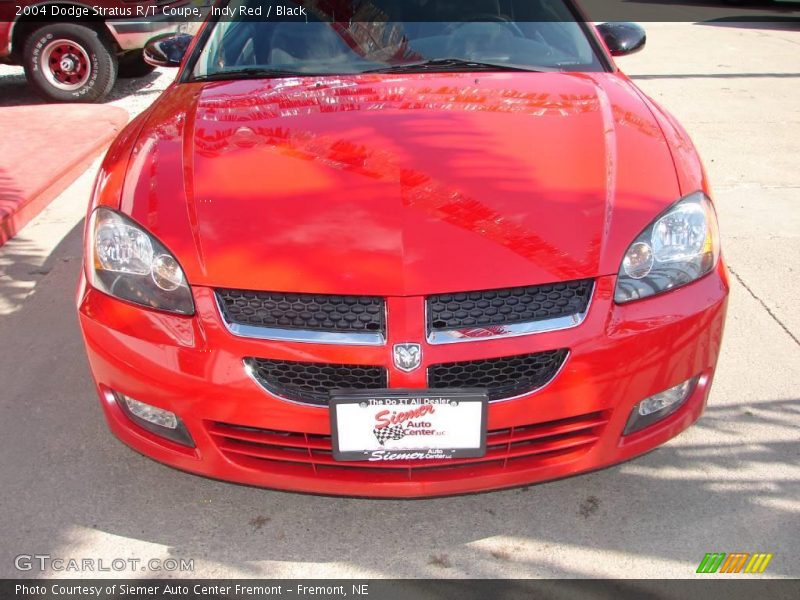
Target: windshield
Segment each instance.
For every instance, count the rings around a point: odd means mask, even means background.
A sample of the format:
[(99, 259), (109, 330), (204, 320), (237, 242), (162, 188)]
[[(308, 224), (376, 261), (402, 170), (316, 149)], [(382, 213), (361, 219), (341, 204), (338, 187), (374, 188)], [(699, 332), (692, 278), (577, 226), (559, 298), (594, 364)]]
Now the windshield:
[(604, 69), (587, 36), (585, 26), (577, 21), (565, 0), (286, 0), (274, 3), (266, 0), (233, 0), (217, 6), (195, 52), (189, 80), (306, 75), (355, 74), (370, 72), (412, 72), (542, 70), (599, 71)]

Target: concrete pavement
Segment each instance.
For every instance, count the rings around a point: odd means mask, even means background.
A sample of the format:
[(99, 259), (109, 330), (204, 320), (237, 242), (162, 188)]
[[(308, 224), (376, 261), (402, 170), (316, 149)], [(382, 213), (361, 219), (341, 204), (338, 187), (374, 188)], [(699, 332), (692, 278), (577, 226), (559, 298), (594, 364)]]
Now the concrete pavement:
[[(13, 568), (16, 555), (42, 553), (67, 558), (194, 558), (195, 572), (171, 575), (213, 577), (427, 577), (691, 577), (705, 552), (759, 551), (776, 553), (764, 576), (788, 577), (800, 575), (800, 322), (794, 309), (800, 289), (796, 263), (800, 252), (797, 145), (800, 134), (800, 107), (797, 96), (800, 73), (800, 31), (743, 25), (725, 26), (677, 24), (649, 25), (649, 48), (619, 62), (647, 92), (674, 112), (690, 132), (704, 157), (715, 191), (733, 285), (723, 351), (708, 410), (699, 424), (655, 452), (615, 468), (553, 483), (488, 494), (420, 501), (376, 501), (311, 497), (236, 486), (180, 473), (141, 457), (117, 442), (105, 427), (91, 383), (74, 314), (73, 293), (80, 264), (82, 219), (93, 175), (88, 172), (0, 251), (0, 504), (0, 577), (39, 576), (35, 571), (20, 573)], [(97, 573), (98, 576), (160, 576), (160, 572)]]

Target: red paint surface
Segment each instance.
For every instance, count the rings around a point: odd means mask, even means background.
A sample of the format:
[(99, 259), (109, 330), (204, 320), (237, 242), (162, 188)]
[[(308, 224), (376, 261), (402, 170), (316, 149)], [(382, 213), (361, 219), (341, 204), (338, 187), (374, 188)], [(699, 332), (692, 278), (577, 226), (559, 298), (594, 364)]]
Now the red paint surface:
[[(668, 146), (654, 117), (626, 79), (616, 74), (490, 74), (467, 74), (341, 77), (334, 79), (243, 81), (175, 86), (159, 101), (136, 144), (119, 206), (175, 251), (192, 283), (244, 288), (263, 280), (274, 290), (403, 296), (466, 289), (477, 279), (486, 287), (524, 285), (616, 273), (620, 257), (632, 238), (680, 195)], [(186, 202), (162, 202), (166, 198), (186, 198)]]

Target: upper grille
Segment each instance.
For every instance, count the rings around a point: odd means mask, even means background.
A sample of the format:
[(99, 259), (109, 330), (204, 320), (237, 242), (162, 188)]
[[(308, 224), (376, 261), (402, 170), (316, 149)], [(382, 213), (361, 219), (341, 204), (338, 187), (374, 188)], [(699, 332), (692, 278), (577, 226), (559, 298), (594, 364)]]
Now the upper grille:
[(563, 349), (530, 354), (481, 360), (436, 364), (428, 367), (428, 384), (430, 388), (470, 387), (486, 388), (489, 400), (497, 400), (510, 398), (531, 392), (545, 385), (555, 376), (567, 357), (568, 351)]
[(387, 373), (385, 368), (377, 366), (350, 365), (323, 363), (309, 363), (251, 358), (245, 360), (257, 382), (271, 392), (286, 399), (298, 402), (320, 405), (327, 405), (330, 399), (330, 391), (334, 389), (387, 389)]
[(465, 328), (500, 326), (575, 315), (586, 311), (589, 301), (593, 284), (591, 279), (566, 282), (491, 290), (443, 294), (427, 297), (427, 325), (429, 331), (440, 331)]
[(311, 330), (334, 332), (385, 332), (385, 310), (383, 298), (370, 296), (327, 295), (253, 291), (226, 289), (217, 289), (216, 294), (224, 317), (227, 323), (260, 327)]

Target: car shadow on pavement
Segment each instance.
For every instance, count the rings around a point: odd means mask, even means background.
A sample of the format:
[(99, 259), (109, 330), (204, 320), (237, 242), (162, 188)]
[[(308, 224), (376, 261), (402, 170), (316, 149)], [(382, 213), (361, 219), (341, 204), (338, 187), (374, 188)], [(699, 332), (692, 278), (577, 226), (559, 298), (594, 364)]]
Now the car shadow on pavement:
[(153, 87), (156, 82), (161, 83), (161, 79), (168, 77), (167, 73), (157, 70), (141, 77), (124, 79), (118, 79), (114, 87), (107, 97), (104, 99), (104, 103), (114, 102), (123, 98), (141, 96), (152, 96), (151, 100), (155, 100), (155, 97), (163, 91), (163, 87)]
[[(22, 69), (18, 69), (13, 72), (0, 74), (0, 107), (46, 104), (51, 103), (42, 97), (29, 85)], [(153, 95), (154, 97), (162, 91), (161, 87), (152, 88), (154, 84), (160, 77), (165, 76), (164, 72), (157, 70), (149, 74), (138, 78), (118, 79), (113, 89), (103, 101), (103, 103), (108, 103), (132, 96), (142, 96)]]
[[(9, 240), (1, 246), (2, 252), (0, 256), (0, 320), (6, 314), (14, 312), (23, 301), (25, 296), (29, 293), (34, 282), (41, 277), (48, 267), (41, 265), (34, 244), (23, 235), (13, 238), (15, 232), (10, 221), (3, 219), (0, 223), (0, 240), (5, 239)], [(0, 167), (0, 218), (15, 212), (17, 205), (22, 199), (23, 193), (9, 173)]]
[[(153, 557), (195, 560), (195, 573), (166, 573), (187, 576), (284, 576), (523, 577), (530, 576), (581, 577), (605, 573), (603, 563), (633, 564), (628, 573), (664, 578), (663, 565), (672, 567), (672, 576), (690, 577), (706, 551), (782, 551), (778, 544), (791, 536), (786, 524), (796, 523), (800, 490), (796, 425), (800, 417), (800, 398), (782, 398), (730, 406), (710, 405), (699, 424), (668, 445), (624, 465), (556, 482), (476, 495), (409, 501), (332, 498), (270, 491), (209, 480), (176, 471), (142, 457), (116, 441), (106, 428), (86, 363), (75, 312), (73, 292), (80, 267), (82, 223), (77, 224), (47, 259), (41, 276), (11, 319), (0, 320), (0, 382), (0, 438), (3, 442), (0, 501), (5, 511), (0, 547), (0, 577), (39, 577), (38, 571), (14, 571), (14, 556), (35, 553), (67, 558), (134, 557), (146, 561)], [(770, 575), (797, 575), (798, 559), (787, 552), (770, 562)], [(713, 431), (717, 443), (706, 441)]]
[(14, 179), (6, 170), (0, 167), (0, 228), (0, 240), (7, 239), (14, 233), (11, 228), (11, 224), (3, 218), (12, 213), (18, 203), (22, 198), (22, 191), (18, 186)]
[(19, 309), (34, 285), (47, 271), (47, 267), (43, 267), (38, 264), (34, 244), (24, 239), (18, 239), (9, 242), (3, 246), (4, 251), (0, 257), (0, 321)]

